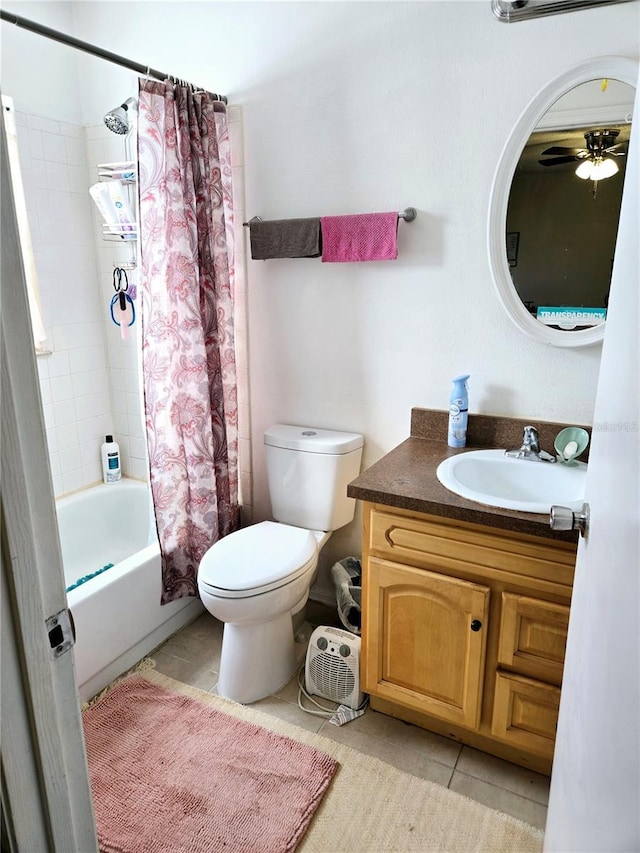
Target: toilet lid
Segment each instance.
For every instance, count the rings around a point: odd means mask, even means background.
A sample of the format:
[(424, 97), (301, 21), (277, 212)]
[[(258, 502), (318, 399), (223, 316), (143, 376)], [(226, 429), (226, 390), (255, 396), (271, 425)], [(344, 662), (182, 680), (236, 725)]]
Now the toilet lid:
[(219, 540), (205, 553), (198, 570), (198, 583), (211, 590), (212, 594), (228, 597), (245, 597), (277, 588), (295, 579), (317, 561), (317, 541), (312, 531), (274, 522), (266, 521), (244, 528)]

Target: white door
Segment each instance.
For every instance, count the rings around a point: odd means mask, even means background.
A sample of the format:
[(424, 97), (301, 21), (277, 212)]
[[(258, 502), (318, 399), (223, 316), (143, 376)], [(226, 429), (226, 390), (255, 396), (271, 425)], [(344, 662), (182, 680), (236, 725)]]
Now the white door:
[[(66, 601), (61, 558), (28, 305), (8, 165), (4, 124), (0, 117), (1, 245), (0, 279), (2, 311), (0, 327), (2, 490), (0, 504), (1, 535), (0, 570), (2, 715), (1, 722), (2, 748), (1, 763), (2, 849), (21, 852), (54, 850), (63, 853), (93, 853), (97, 845), (72, 651), (56, 635), (64, 621)], [(57, 617), (55, 629), (48, 617)]]
[(640, 850), (640, 374), (640, 223), (638, 214), (640, 178), (640, 95), (636, 97), (608, 315), (596, 401), (586, 496), (592, 513), (588, 537), (580, 540), (578, 552), (545, 839), (545, 851), (611, 852)]

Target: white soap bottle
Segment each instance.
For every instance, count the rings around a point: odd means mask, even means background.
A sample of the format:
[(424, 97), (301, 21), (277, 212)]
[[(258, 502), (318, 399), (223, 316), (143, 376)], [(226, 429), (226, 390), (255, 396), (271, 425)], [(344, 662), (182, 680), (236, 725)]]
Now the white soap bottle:
[(112, 435), (106, 435), (105, 440), (101, 447), (101, 455), (103, 475), (103, 479), (105, 484), (115, 483), (121, 481), (121, 466), (119, 445), (114, 440)]

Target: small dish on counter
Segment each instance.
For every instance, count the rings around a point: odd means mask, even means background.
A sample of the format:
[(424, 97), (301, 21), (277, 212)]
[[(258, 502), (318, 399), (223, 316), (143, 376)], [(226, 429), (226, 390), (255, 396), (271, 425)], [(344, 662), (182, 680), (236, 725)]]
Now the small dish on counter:
[(566, 465), (571, 466), (577, 465), (576, 458), (584, 453), (589, 443), (589, 435), (587, 431), (578, 427), (568, 427), (560, 431), (556, 437), (554, 444), (555, 449), (558, 456), (558, 461)]

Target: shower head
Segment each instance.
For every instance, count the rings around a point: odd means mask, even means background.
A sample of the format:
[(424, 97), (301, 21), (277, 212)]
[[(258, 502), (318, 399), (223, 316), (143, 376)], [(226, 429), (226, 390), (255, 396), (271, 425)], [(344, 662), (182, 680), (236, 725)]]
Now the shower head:
[(123, 135), (129, 132), (129, 125), (128, 112), (130, 105), (134, 110), (137, 106), (137, 101), (133, 98), (129, 98), (123, 104), (107, 113), (104, 117), (104, 122), (108, 129), (117, 134)]

